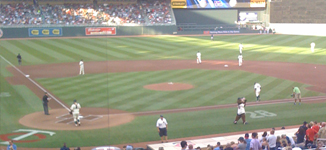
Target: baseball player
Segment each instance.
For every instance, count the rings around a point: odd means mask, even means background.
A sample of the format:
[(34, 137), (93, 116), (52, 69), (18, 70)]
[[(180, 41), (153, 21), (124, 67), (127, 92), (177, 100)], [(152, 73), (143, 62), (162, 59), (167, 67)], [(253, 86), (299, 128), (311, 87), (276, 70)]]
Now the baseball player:
[(243, 122), (243, 124), (247, 124), (245, 117), (245, 113), (246, 99), (243, 97), (239, 97), (237, 101), (238, 105), (238, 109), (236, 118), (235, 119), (234, 124), (237, 124), (238, 120), (241, 118)]
[(295, 100), (294, 105), (296, 105), (297, 98), (299, 101), (299, 105), (301, 105), (301, 92), (299, 88), (297, 87), (293, 87), (293, 94), (292, 95)]
[(260, 97), (261, 85), (260, 84), (255, 82), (254, 84), (254, 88), (255, 94), (257, 99), (256, 102), (260, 101)]
[(315, 44), (313, 41), (310, 45), (311, 45), (311, 52), (314, 52)]
[(79, 75), (84, 74), (82, 75), (86, 74), (84, 72), (84, 63), (82, 58), (80, 62), (79, 61), (80, 70)]
[(241, 42), (239, 45), (239, 49), (241, 55), (242, 54), (243, 46)]
[(46, 91), (45, 94), (42, 99), (43, 103), (44, 113), (45, 115), (49, 115), (48, 106), (49, 99), (50, 100), (52, 99), (48, 97), (48, 93)]
[(214, 37), (213, 33), (212, 35), (211, 33), (211, 39), (213, 42)]
[(21, 62), (22, 58), (21, 56), (20, 53), (17, 55), (18, 63), (20, 66), (21, 64), (22, 60)]
[(197, 64), (201, 64), (201, 53), (198, 51), (196, 55), (197, 55)]
[(239, 65), (240, 66), (242, 66), (242, 61), (243, 57), (240, 53), (238, 57)]
[(74, 119), (75, 125), (75, 126), (79, 126), (81, 125), (79, 117), (79, 111), (81, 108), (80, 104), (76, 102), (78, 101), (76, 100), (74, 100), (72, 105), (70, 109), (71, 111), (70, 113), (72, 114)]

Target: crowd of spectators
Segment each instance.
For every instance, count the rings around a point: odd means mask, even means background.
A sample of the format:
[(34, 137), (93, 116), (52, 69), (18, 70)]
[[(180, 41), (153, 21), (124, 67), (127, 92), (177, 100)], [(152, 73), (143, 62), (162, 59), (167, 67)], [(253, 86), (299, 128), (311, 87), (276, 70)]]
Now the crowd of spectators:
[(170, 2), (167, 0), (158, 0), (154, 1), (144, 0), (139, 0), (134, 4), (75, 4), (53, 5), (48, 4), (44, 5), (21, 3), (14, 4), (0, 5), (0, 25), (6, 26), (15, 25), (126, 25), (171, 24), (172, 22), (170, 9), (171, 10)]
[[(203, 148), (197, 147), (196, 150), (204, 150), (202, 149), (209, 150), (297, 150), (308, 149), (321, 150), (325, 150), (326, 142), (326, 122), (317, 123), (316, 121), (312, 121), (308, 123), (304, 121), (303, 125), (299, 127), (298, 131), (292, 135), (281, 134), (281, 136), (277, 136), (274, 134), (278, 131), (273, 128), (269, 132), (265, 131), (260, 137), (256, 131), (250, 134), (248, 133), (245, 134), (244, 137), (239, 137), (237, 143), (233, 141), (224, 145), (219, 142), (213, 146), (209, 145)], [(181, 150), (188, 150), (193, 149), (193, 145), (188, 145), (186, 141), (181, 141), (180, 145), (182, 146)]]

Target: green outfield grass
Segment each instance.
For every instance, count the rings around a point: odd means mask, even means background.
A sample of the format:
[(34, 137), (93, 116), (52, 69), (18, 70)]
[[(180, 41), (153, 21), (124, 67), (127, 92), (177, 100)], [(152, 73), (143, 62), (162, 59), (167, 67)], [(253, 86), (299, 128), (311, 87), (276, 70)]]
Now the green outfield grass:
[[(234, 103), (235, 99), (240, 96), (245, 96), (250, 101), (254, 101), (253, 83), (259, 81), (263, 87), (261, 95), (263, 100), (281, 99), (290, 98), (292, 85), (300, 87), (303, 97), (325, 95), (321, 93), (305, 90), (309, 85), (241, 71), (225, 71), (190, 69), (183, 70), (143, 72), (88, 74), (82, 77), (39, 79), (37, 81), (69, 105), (72, 99), (78, 99), (84, 107), (107, 107), (132, 112), (184, 108)], [(23, 65), (32, 65), (71, 62), (78, 62), (81, 58), (86, 61), (127, 60), (189, 59), (195, 59), (196, 51), (201, 50), (203, 60), (236, 60), (239, 52), (238, 47), (239, 43), (243, 43), (244, 47), (243, 54), (245, 60), (273, 61), (326, 64), (326, 37), (308, 36), (274, 35), (230, 35), (228, 36), (215, 36), (211, 42), (209, 36), (188, 37), (174, 36), (84, 39), (48, 39), (0, 41), (0, 54), (12, 63), (17, 64), (16, 56), (20, 52), (23, 58)], [(265, 117), (256, 119), (248, 117), (249, 124), (246, 126), (239, 124), (235, 127), (232, 123), (236, 112), (236, 108), (219, 109), (171, 114), (164, 114), (169, 123), (169, 138), (177, 138), (230, 132), (272, 127), (301, 124), (303, 120), (323, 120), (325, 111), (323, 105), (317, 104), (304, 104), (300, 106), (295, 106), (291, 103), (247, 107), (246, 110), (254, 113), (258, 110), (264, 110), (278, 115), (273, 117)], [(18, 147), (59, 147), (66, 141), (71, 147), (78, 146), (92, 146), (118, 144), (159, 140), (155, 126), (158, 115), (138, 116), (130, 123), (111, 128), (86, 131), (55, 131), (56, 135), (32, 144), (18, 143)], [(9, 65), (1, 59), (0, 64), (0, 92), (9, 92), (11, 97), (1, 97), (0, 102), (1, 117), (0, 128), (0, 134), (10, 133), (15, 130), (27, 128), (18, 123), (18, 119), (27, 114), (38, 111), (42, 111), (42, 104), (39, 98), (26, 87), (21, 85), (9, 85), (4, 78), (12, 75), (5, 68)], [(184, 91), (162, 92), (148, 90), (141, 88), (145, 85), (162, 82), (181, 82), (195, 85), (194, 89)], [(315, 54), (310, 52), (310, 42), (316, 42)]]
[[(0, 41), (1, 55), (17, 65), (16, 57), (18, 53), (21, 53), (24, 65), (44, 64), (68, 62), (76, 62), (82, 58), (86, 61), (117, 60), (137, 60), (160, 59), (195, 59), (195, 54), (199, 49), (202, 53), (203, 60), (207, 59), (236, 60), (239, 51), (238, 48), (239, 43), (243, 43), (244, 47), (243, 54), (245, 60), (261, 60), (276, 61), (325, 64), (326, 60), (326, 42), (325, 44), (326, 37), (312, 36), (282, 35), (229, 35), (227, 36), (215, 36), (212, 42), (208, 36), (202, 37), (161, 36), (153, 37), (108, 38), (88, 39), (49, 39)], [(315, 53), (311, 53), (310, 48), (310, 44), (312, 41), (316, 43)]]
[[(82, 106), (93, 107), (106, 107), (133, 112), (142, 111), (162, 110), (169, 109), (216, 105), (234, 103), (237, 97), (245, 96), (250, 101), (256, 101), (253, 89), (253, 83), (258, 82), (262, 85), (261, 100), (270, 100), (290, 98), (293, 86), (298, 86), (301, 90), (303, 97), (325, 95), (323, 94), (306, 90), (307, 85), (290, 81), (267, 76), (240, 71), (221, 71), (211, 70), (187, 69), (185, 70), (163, 71), (140, 72), (92, 74), (81, 77), (80, 76), (54, 79), (52, 78), (36, 80), (44, 86), (44, 87), (52, 92), (62, 100), (69, 104), (74, 99), (78, 99)], [(195, 87), (189, 90), (173, 91), (154, 91), (143, 88), (144, 85), (153, 84), (163, 82), (178, 82), (191, 84)]]

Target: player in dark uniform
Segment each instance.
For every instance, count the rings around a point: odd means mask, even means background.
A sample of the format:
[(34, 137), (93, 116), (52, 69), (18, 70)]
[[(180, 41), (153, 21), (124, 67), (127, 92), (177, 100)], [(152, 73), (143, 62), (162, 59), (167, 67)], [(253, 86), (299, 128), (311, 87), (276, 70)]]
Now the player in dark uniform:
[(19, 65), (21, 65), (21, 62), (22, 58), (20, 54), (20, 52), (17, 57)]
[(49, 115), (48, 107), (48, 103), (50, 99), (49, 97), (48, 99), (48, 94), (49, 93), (45, 92), (45, 96), (44, 94), (42, 101), (43, 99), (43, 106), (45, 115)]

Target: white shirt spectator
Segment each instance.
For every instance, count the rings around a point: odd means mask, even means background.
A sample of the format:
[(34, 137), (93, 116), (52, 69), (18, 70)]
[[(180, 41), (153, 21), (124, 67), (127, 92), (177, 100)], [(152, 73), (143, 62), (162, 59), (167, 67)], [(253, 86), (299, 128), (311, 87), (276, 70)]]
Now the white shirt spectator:
[(273, 134), (272, 134), (268, 136), (267, 139), (267, 140), (269, 144), (270, 148), (275, 148), (276, 147), (276, 143), (277, 137)]

